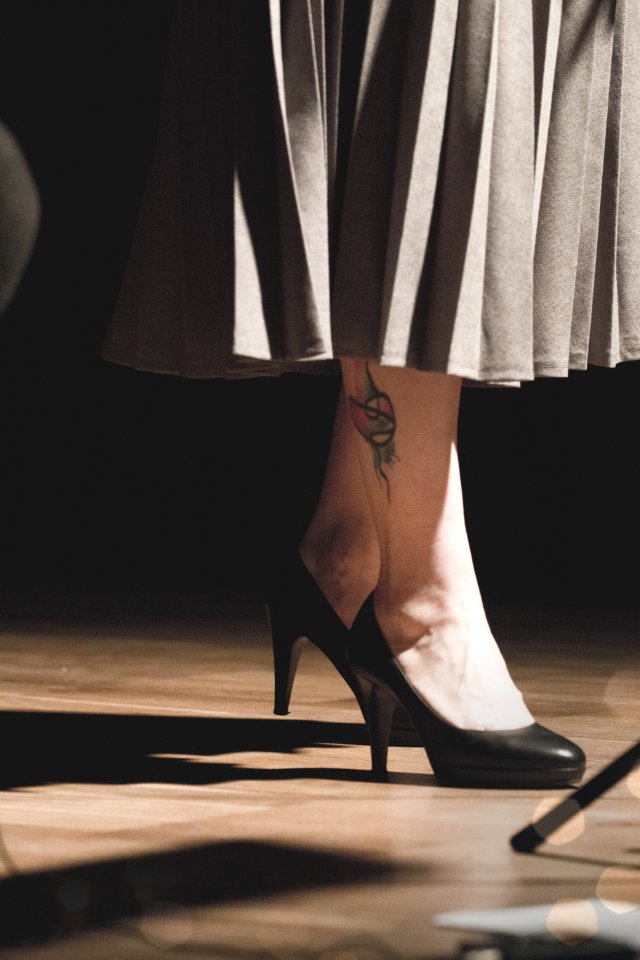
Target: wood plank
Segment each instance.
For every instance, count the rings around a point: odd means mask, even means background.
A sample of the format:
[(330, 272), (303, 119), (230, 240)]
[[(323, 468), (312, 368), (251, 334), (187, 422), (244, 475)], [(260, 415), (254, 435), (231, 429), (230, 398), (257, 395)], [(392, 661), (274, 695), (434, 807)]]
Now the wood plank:
[[(615, 864), (639, 868), (640, 781), (620, 785), (586, 813), (583, 833), (563, 845), (545, 845), (538, 856), (515, 855), (507, 838), (532, 817), (544, 798), (561, 796), (563, 791), (472, 790), (439, 787), (433, 780), (424, 749), (392, 747), (390, 784), (373, 783), (368, 776), (368, 751), (357, 706), (344, 682), (316, 649), (309, 646), (302, 659), (289, 718), (271, 714), (272, 676), (268, 630), (257, 598), (175, 609), (159, 600), (156, 611), (116, 611), (110, 603), (77, 613), (10, 611), (0, 638), (0, 720), (4, 741), (17, 749), (4, 766), (0, 805), (2, 883), (11, 892), (11, 876), (20, 873), (35, 898), (53, 898), (64, 938), (2, 950), (3, 958), (125, 960), (160, 956), (170, 945), (174, 957), (373, 959), (449, 956), (465, 937), (432, 927), (432, 914), (449, 909), (504, 906), (593, 896), (604, 869)], [(538, 720), (576, 739), (587, 752), (591, 772), (640, 737), (638, 625), (634, 614), (496, 607), (490, 613), (511, 668)], [(98, 890), (107, 877), (113, 896), (101, 891), (106, 926), (95, 926), (79, 889)], [(157, 901), (180, 903), (181, 907), (158, 915)], [(138, 875), (147, 877), (145, 892), (133, 895)], [(133, 916), (123, 917), (117, 902), (134, 904)], [(168, 877), (177, 876), (174, 900)]]

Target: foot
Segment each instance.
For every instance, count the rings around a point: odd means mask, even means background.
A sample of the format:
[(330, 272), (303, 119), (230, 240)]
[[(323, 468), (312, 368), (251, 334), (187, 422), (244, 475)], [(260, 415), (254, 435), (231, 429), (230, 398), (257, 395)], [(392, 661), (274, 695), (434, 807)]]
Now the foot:
[(410, 682), (436, 713), (450, 723), (462, 729), (497, 730), (517, 729), (530, 725), (534, 720), (510, 675), (504, 659), (492, 634), (479, 597), (466, 601), (434, 590), (426, 589), (410, 598), (404, 598), (400, 605), (389, 605), (376, 596), (375, 607), (378, 621), (392, 653)]

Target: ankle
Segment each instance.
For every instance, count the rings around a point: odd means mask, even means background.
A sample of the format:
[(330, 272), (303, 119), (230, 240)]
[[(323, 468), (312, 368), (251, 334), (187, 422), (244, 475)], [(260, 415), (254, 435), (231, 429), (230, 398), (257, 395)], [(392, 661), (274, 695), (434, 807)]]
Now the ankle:
[(366, 598), (374, 589), (378, 581), (380, 561), (377, 539), (371, 539), (370, 529), (359, 524), (341, 523), (319, 531), (313, 530), (308, 531), (299, 547), (300, 555), (305, 565), (335, 610), (348, 626)]
[(312, 525), (304, 536), (299, 548), (300, 555), (312, 573), (315, 571), (327, 578), (334, 576), (346, 580), (360, 578), (369, 582), (373, 581), (372, 590), (378, 580), (380, 565), (380, 555), (376, 535), (370, 524), (351, 520), (337, 522), (318, 528)]

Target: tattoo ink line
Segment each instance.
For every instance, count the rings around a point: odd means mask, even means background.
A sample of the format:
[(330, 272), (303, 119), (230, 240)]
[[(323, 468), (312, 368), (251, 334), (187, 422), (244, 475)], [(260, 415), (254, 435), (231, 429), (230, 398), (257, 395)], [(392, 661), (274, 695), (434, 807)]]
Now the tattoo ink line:
[(371, 447), (374, 454), (374, 467), (378, 475), (385, 481), (387, 492), (387, 498), (390, 502), (390, 486), (389, 479), (382, 466), (391, 466), (398, 461), (395, 449), (395, 441), (396, 421), (394, 409), (389, 395), (378, 389), (370, 373), (368, 364), (365, 364), (364, 385), (364, 397), (361, 401), (349, 395), (349, 405), (352, 420), (357, 430)]

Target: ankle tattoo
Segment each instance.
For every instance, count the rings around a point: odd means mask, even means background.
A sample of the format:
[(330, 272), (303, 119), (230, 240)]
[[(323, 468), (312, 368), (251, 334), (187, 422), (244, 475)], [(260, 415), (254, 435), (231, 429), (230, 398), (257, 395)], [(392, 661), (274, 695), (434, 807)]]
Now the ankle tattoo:
[(390, 486), (389, 479), (382, 466), (393, 466), (398, 460), (395, 448), (396, 417), (390, 396), (377, 388), (370, 373), (368, 364), (364, 362), (362, 374), (362, 385), (359, 398), (349, 396), (349, 407), (352, 420), (357, 430), (373, 450), (376, 475), (386, 483), (387, 497), (390, 502)]

